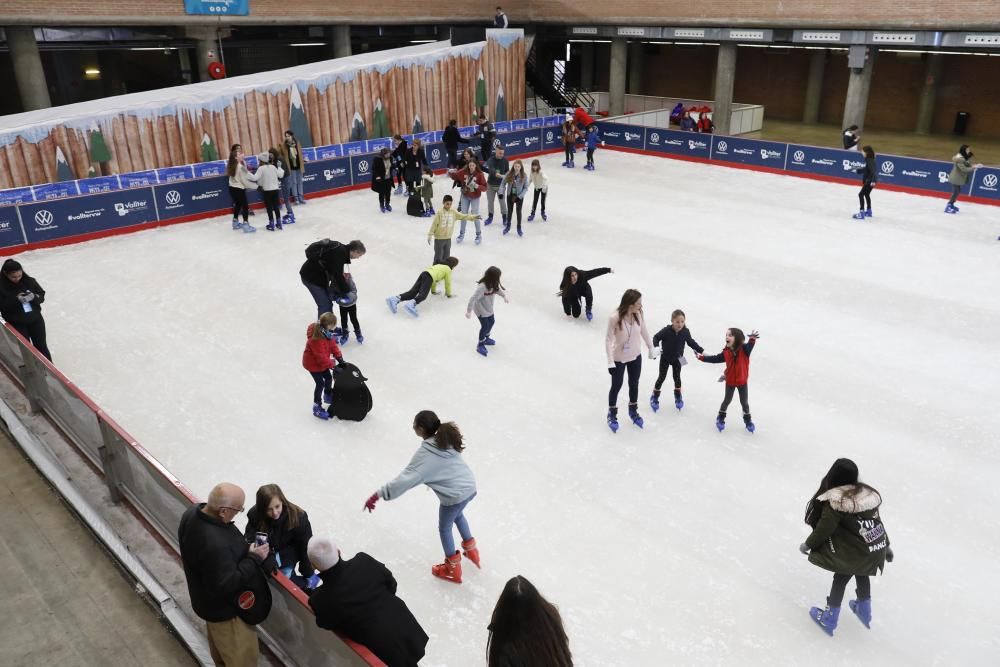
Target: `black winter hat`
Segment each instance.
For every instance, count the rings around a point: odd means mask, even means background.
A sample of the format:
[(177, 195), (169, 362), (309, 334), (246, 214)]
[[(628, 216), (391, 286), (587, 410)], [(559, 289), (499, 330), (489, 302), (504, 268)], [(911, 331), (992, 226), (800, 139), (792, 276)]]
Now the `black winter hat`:
[(22, 265), (17, 261), (13, 259), (7, 259), (0, 268), (0, 272), (6, 275), (7, 274), (12, 273), (19, 270), (23, 271)]
[(852, 460), (845, 458), (841, 458), (836, 460), (827, 475), (826, 479), (828, 483), (827, 488), (833, 488), (850, 484), (854, 484), (858, 482), (859, 471), (857, 466)]

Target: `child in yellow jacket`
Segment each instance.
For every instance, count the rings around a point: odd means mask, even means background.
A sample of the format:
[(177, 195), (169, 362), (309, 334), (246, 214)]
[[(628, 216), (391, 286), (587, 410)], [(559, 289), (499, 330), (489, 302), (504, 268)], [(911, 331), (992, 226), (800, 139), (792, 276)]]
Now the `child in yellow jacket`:
[(438, 293), (436, 288), (439, 282), (444, 281), (446, 297), (450, 298), (454, 296), (451, 289), (451, 280), (452, 272), (460, 262), (457, 257), (448, 257), (443, 263), (434, 265), (421, 273), (412, 287), (407, 291), (398, 295), (387, 297), (386, 302), (393, 315), (397, 312), (398, 305), (402, 302), (406, 311), (414, 317), (419, 317), (416, 306), (428, 297), (429, 292)]

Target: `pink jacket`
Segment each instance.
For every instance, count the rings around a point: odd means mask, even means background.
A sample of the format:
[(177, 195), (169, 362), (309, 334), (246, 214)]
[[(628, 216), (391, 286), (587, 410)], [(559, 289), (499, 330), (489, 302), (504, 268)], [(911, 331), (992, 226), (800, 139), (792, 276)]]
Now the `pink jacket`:
[(638, 314), (638, 324), (631, 316), (627, 318), (619, 329), (619, 315), (615, 312), (609, 319), (605, 343), (608, 367), (613, 368), (616, 362), (627, 363), (641, 355), (641, 341), (645, 341), (648, 350), (652, 351), (653, 345), (651, 337), (647, 329), (642, 312)]

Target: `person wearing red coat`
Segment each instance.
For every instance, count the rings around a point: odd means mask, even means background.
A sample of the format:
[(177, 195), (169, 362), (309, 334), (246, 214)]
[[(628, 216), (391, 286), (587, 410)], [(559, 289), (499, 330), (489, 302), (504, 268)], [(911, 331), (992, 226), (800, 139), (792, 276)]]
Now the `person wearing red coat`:
[(586, 110), (579, 106), (573, 113), (573, 117), (575, 124), (579, 127), (581, 131), (585, 132), (594, 122), (593, 118), (588, 114)]
[(720, 432), (725, 428), (726, 411), (736, 391), (738, 392), (746, 428), (751, 434), (756, 430), (751, 418), (748, 400), (749, 357), (759, 335), (757, 331), (752, 331), (747, 342), (744, 332), (737, 328), (729, 328), (726, 333), (726, 346), (721, 354), (713, 355), (698, 354), (697, 359), (709, 363), (725, 363), (725, 372), (720, 381), (724, 380), (726, 385), (724, 398), (717, 417), (716, 426)]
[(302, 360), (303, 366), (313, 378), (315, 385), (313, 396), (313, 416), (325, 420), (329, 418), (328, 410), (322, 407), (322, 400), (330, 404), (332, 392), (332, 370), (335, 365), (333, 359), (338, 363), (343, 363), (343, 357), (334, 335), (334, 330), (337, 324), (337, 317), (332, 313), (328, 312), (322, 314), (317, 322), (310, 323), (307, 329), (307, 338)]

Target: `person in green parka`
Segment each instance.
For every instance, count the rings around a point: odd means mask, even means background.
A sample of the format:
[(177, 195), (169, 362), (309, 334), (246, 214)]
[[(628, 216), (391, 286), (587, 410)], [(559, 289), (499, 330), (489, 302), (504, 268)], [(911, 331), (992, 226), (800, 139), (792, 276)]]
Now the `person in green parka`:
[(857, 581), (856, 599), (850, 601), (850, 608), (864, 625), (869, 628), (872, 616), (871, 607), (870, 577), (881, 572), (886, 561), (893, 562), (893, 553), (879, 511), (882, 500), (878, 491), (866, 484), (859, 482), (857, 465), (849, 459), (841, 458), (835, 461), (807, 506), (804, 520), (813, 530), (800, 547), (800, 551), (808, 556), (811, 563), (834, 573), (832, 586), (825, 610), (814, 606), (810, 610), (810, 617), (830, 636), (836, 628), (846, 587), (852, 576)]

